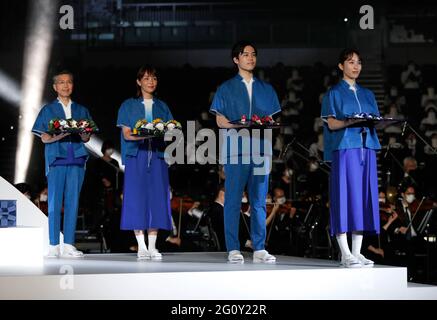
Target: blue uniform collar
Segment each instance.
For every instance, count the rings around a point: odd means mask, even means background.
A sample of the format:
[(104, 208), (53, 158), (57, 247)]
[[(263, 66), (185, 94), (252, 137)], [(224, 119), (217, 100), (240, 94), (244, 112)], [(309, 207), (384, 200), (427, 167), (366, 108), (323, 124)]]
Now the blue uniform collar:
[[(340, 82), (340, 85), (345, 88), (345, 89), (350, 90), (351, 85), (345, 80), (343, 78)], [(357, 91), (361, 89), (359, 85), (358, 85), (356, 81), (354, 86), (356, 90)]]
[[(238, 72), (234, 78), (235, 79), (241, 81), (243, 81), (243, 78)], [(254, 82), (258, 80), (256, 78), (254, 75), (252, 78)]]
[[(61, 101), (57, 98), (51, 102), (53, 103), (51, 104), (60, 104), (62, 107), (62, 105)], [(72, 107), (75, 103), (70, 97), (71, 105)]]

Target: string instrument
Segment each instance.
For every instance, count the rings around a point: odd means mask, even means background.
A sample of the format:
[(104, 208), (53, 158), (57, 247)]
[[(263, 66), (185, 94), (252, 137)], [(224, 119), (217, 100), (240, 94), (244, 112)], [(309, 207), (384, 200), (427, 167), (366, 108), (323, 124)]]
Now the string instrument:
[[(294, 207), (291, 200), (289, 200), (284, 203), (285, 204), (280, 204), (276, 214), (285, 214), (290, 213), (290, 210)], [(272, 212), (273, 209), (275, 205), (275, 203), (266, 203), (266, 212), (268, 217)], [(241, 210), (242, 212), (246, 212), (249, 210), (250, 204), (251, 203), (242, 203), (241, 206)]]
[(186, 196), (184, 197), (178, 196), (174, 196), (171, 200), (171, 209), (175, 211), (178, 211), (182, 209), (183, 212), (186, 212), (193, 205), (194, 201), (192, 198)]
[(199, 202), (200, 201), (196, 201), (192, 198), (187, 196), (173, 196), (170, 203), (171, 205), (171, 210), (174, 211), (178, 212), (178, 220), (177, 237), (180, 237), (181, 233), (182, 215), (183, 214), (187, 213), (189, 209), (191, 209), (195, 202)]
[[(279, 207), (276, 213), (277, 214), (285, 214), (290, 213), (290, 212), (293, 207), (292, 202), (291, 200), (287, 200), (285, 203), (281, 204), (279, 204)], [(267, 203), (266, 206), (267, 216), (269, 216), (272, 212), (273, 209), (275, 205), (275, 203)]]
[(410, 210), (411, 211), (413, 215), (416, 211), (426, 211), (431, 210), (437, 208), (437, 201), (435, 200), (429, 199), (425, 199), (427, 198), (423, 197), (422, 201), (420, 201), (416, 199), (410, 204), (408, 206)]
[(207, 206), (208, 203), (203, 201), (196, 200), (190, 197), (186, 196), (173, 196), (173, 197), (170, 202), (172, 210), (177, 212), (182, 211), (182, 213), (187, 213), (189, 209), (191, 209), (194, 204), (196, 202), (200, 203), (200, 206)]

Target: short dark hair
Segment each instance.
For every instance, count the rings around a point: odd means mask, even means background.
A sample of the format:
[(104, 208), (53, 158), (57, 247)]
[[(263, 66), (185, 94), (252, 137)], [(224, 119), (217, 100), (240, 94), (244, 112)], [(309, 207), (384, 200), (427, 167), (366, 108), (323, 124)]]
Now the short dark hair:
[(250, 46), (254, 48), (255, 52), (255, 54), (257, 54), (257, 50), (254, 44), (251, 42), (245, 40), (241, 40), (234, 44), (231, 51), (231, 58), (238, 58), (240, 53), (241, 54), (242, 54), (246, 46)]
[(53, 79), (53, 84), (57, 83), (56, 82), (56, 78), (61, 75), (67, 74), (68, 76), (69, 74), (73, 82), (74, 78), (73, 73), (71, 71), (64, 69), (60, 71), (55, 73), (53, 76), (52, 81)]
[(345, 64), (343, 63), (354, 55), (352, 54), (356, 54), (362, 62), (362, 60), (359, 51), (355, 48), (346, 48), (342, 50), (339, 56), (338, 61), (339, 64)]
[[(158, 76), (156, 68), (150, 65), (144, 65), (140, 67), (137, 73), (136, 79), (140, 81), (144, 76), (146, 73), (153, 76), (157, 77)], [(136, 92), (137, 97), (140, 97), (141, 95), (141, 88), (136, 82), (137, 94)]]
[(13, 186), (23, 194), (28, 193), (32, 194), (32, 189), (30, 185), (27, 183), (18, 183)]
[(402, 193), (404, 193), (408, 190), (407, 189), (411, 188), (415, 190), (413, 191), (416, 192), (416, 187), (412, 184), (404, 184), (406, 185), (401, 185), (399, 189), (399, 191)]
[(105, 140), (102, 144), (101, 151), (103, 155), (107, 149), (114, 149), (114, 145), (112, 141), (113, 140)]

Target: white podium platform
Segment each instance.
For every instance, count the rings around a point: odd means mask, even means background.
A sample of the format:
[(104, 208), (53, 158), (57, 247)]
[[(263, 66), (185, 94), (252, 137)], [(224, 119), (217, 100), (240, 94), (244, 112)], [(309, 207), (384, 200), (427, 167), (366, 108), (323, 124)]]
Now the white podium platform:
[(163, 261), (137, 261), (135, 254), (90, 254), (81, 259), (45, 259), (42, 268), (0, 268), (0, 287), (9, 289), (0, 291), (0, 299), (136, 299), (159, 300), (269, 300), (338, 300), (366, 299), (377, 300), (394, 300), (437, 299), (437, 286), (413, 284), (407, 282), (407, 268), (380, 266), (372, 268), (349, 269), (339, 268), (337, 262), (325, 260), (283, 256), (278, 256), (278, 262), (273, 265), (255, 264), (251, 263), (251, 255), (245, 254), (247, 260), (244, 265), (226, 264), (226, 253), (201, 253), (164, 253)]
[(44, 244), (43, 228), (39, 227), (12, 227), (8, 228), (0, 228), (0, 267), (11, 266), (15, 267), (22, 266), (26, 267), (39, 266), (43, 266)]
[[(48, 253), (49, 244), (48, 231), (48, 219), (46, 215), (31, 201), (21, 193), (10, 183), (0, 176), (0, 199), (5, 200), (16, 200), (17, 210), (17, 216), (16, 225), (20, 227), (33, 227), (42, 228), (43, 242), (43, 249), (44, 255)], [(63, 237), (62, 232), (60, 236), (61, 244), (63, 241)]]

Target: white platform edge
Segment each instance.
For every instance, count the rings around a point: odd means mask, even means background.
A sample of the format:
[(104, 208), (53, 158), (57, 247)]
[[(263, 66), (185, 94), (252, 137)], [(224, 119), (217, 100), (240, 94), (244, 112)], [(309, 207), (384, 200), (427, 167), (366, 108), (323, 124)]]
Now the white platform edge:
[(416, 300), (437, 299), (437, 287), (421, 285), (410, 286), (398, 279), (406, 279), (406, 268), (343, 269), (309, 270), (271, 270), (249, 271), (188, 272), (109, 274), (75, 275), (11, 276), (0, 276), (0, 287), (8, 290), (0, 290), (0, 299), (103, 299), (194, 300), (338, 300), (368, 299), (373, 300)]

